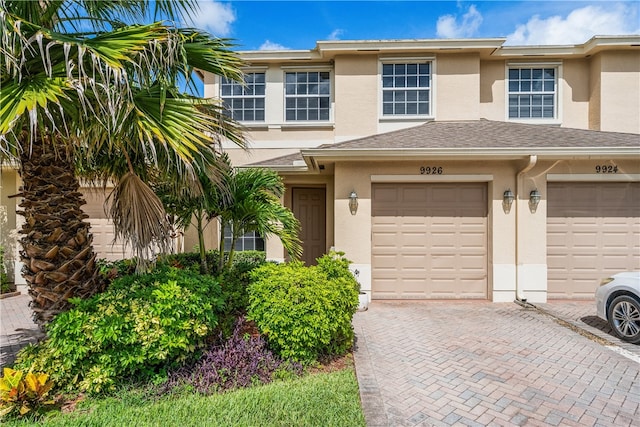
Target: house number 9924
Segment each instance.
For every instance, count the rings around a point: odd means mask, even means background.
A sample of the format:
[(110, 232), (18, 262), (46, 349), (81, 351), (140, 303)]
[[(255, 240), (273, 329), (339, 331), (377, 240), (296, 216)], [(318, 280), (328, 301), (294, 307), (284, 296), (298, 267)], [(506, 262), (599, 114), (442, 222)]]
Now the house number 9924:
[(596, 173), (605, 174), (614, 174), (618, 172), (618, 166), (616, 165), (596, 165), (595, 168)]
[(443, 174), (443, 167), (433, 166), (421, 166), (420, 169), (420, 174), (423, 175), (439, 175)]

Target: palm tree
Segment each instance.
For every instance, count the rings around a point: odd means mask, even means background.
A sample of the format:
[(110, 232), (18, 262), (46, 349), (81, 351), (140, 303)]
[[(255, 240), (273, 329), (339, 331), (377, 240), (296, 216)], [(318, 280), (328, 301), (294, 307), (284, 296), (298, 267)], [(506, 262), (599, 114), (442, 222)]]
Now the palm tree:
[[(284, 185), (277, 172), (265, 169), (250, 168), (246, 169), (231, 169), (226, 178), (226, 187), (230, 193), (228, 204), (220, 205), (217, 214), (221, 225), (220, 244), (220, 251), (221, 255), (225, 252), (224, 231), (225, 226), (230, 226), (232, 235), (226, 267), (231, 268), (235, 251), (235, 244), (239, 237), (248, 232), (255, 232), (265, 237), (272, 235), (277, 236), (281, 240), (286, 251), (294, 258), (298, 258), (302, 252), (302, 247), (298, 238), (299, 222), (290, 210), (281, 204), (280, 199), (284, 193)], [(220, 256), (221, 266), (225, 257)]]
[[(198, 69), (241, 80), (241, 60), (231, 51), (227, 40), (216, 39), (195, 29), (180, 29), (171, 23), (195, 10), (197, 0), (42, 0), (36, 1), (0, 0), (0, 160), (9, 158), (17, 162), (23, 183), (21, 213), (25, 219), (21, 232), (23, 274), (28, 284), (36, 322), (43, 325), (69, 306), (70, 297), (88, 297), (104, 287), (97, 275), (90, 231), (80, 206), (85, 203), (80, 192), (77, 169), (90, 172), (91, 177), (116, 183), (111, 197), (111, 212), (118, 235), (126, 239), (140, 258), (148, 257), (150, 248), (167, 246), (168, 225), (162, 204), (146, 183), (154, 174), (173, 171), (176, 186), (183, 179), (193, 178), (200, 165), (212, 164), (218, 158), (212, 139), (223, 137), (242, 145), (241, 130), (223, 115), (218, 101), (198, 99), (180, 92), (178, 84), (183, 79), (190, 85), (193, 70)], [(129, 24), (153, 15), (169, 20), (143, 25)]]
[(197, 232), (200, 260), (200, 272), (204, 274), (210, 272), (207, 263), (205, 240), (205, 229), (209, 224), (219, 213), (221, 208), (229, 204), (229, 195), (225, 185), (224, 176), (229, 173), (231, 166), (227, 155), (223, 152), (218, 163), (215, 167), (203, 168), (196, 173), (195, 180), (191, 185), (175, 188), (171, 177), (165, 177), (159, 182), (154, 183), (153, 188), (163, 204), (167, 212), (173, 219), (174, 228), (186, 229), (193, 224)]

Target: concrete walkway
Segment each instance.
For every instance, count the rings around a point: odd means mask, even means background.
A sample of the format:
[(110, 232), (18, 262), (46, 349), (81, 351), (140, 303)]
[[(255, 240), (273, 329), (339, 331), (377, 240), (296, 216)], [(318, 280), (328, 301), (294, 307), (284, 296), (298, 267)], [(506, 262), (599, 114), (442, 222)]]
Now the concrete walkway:
[(39, 328), (32, 320), (32, 313), (29, 307), (29, 303), (31, 299), (28, 295), (22, 294), (17, 296), (0, 299), (0, 369), (6, 366), (12, 366), (13, 362), (18, 351), (29, 343), (35, 343), (41, 334)]
[[(489, 425), (640, 426), (640, 347), (622, 343), (606, 333), (606, 323), (593, 320), (595, 310), (593, 302), (550, 303), (541, 305), (542, 310), (522, 307), (513, 303), (497, 304), (486, 302), (373, 302), (366, 312), (357, 313), (354, 320), (357, 343), (355, 361), (363, 406), (368, 426), (482, 426)], [(563, 318), (560, 324), (554, 316)], [(595, 332), (603, 337), (589, 335)]]

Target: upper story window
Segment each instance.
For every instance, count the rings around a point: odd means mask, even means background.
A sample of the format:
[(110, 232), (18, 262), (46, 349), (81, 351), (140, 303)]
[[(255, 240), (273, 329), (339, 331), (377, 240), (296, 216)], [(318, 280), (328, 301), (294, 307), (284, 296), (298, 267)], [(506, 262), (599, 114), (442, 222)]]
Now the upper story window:
[(530, 67), (518, 68), (511, 67), (508, 71), (508, 117), (512, 119), (553, 119), (557, 117), (557, 68), (553, 67), (545, 68), (534, 68)]
[(285, 72), (285, 117), (286, 121), (329, 121), (330, 117), (330, 95), (331, 91), (329, 71), (311, 71), (307, 72)]
[(221, 83), (221, 97), (227, 110), (232, 118), (239, 121), (265, 121), (265, 73), (246, 73), (244, 84), (223, 77)]
[(423, 62), (421, 63), (384, 63), (382, 66), (382, 112), (383, 116), (427, 116), (431, 114), (431, 62)]

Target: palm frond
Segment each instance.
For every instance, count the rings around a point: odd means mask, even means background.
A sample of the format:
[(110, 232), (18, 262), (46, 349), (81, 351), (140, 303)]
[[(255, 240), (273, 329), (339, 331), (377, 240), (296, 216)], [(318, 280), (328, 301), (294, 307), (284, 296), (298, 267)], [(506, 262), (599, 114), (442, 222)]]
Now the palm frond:
[(109, 213), (114, 223), (116, 231), (115, 239), (121, 238), (131, 243), (135, 256), (142, 260), (152, 259), (155, 254), (167, 251), (170, 245), (170, 228), (164, 208), (160, 200), (147, 184), (134, 174), (128, 172), (120, 179), (107, 200), (110, 205)]

